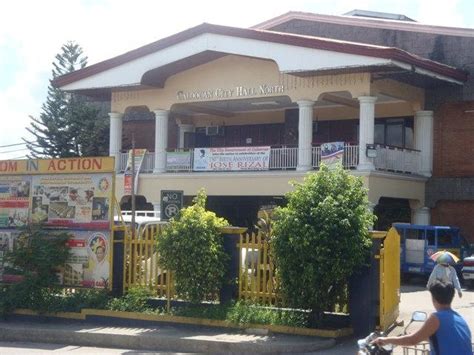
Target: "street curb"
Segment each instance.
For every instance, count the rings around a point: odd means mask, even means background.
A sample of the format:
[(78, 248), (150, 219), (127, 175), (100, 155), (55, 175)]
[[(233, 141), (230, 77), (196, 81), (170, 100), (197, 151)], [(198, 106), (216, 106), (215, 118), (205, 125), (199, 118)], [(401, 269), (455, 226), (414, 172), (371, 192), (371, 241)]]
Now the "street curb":
[(0, 341), (7, 341), (48, 343), (95, 347), (121, 348), (139, 350), (154, 350), (180, 352), (223, 353), (281, 353), (312, 352), (331, 347), (335, 345), (335, 339), (321, 339), (299, 343), (292, 342), (276, 343), (258, 340), (236, 342), (193, 338), (185, 338), (178, 336), (161, 335), (153, 334), (149, 335), (146, 331), (140, 334), (115, 334), (101, 332), (99, 327), (92, 330), (95, 332), (88, 331), (39, 328), (41, 324), (36, 327), (21, 326), (17, 324), (11, 328), (8, 322), (0, 323)]

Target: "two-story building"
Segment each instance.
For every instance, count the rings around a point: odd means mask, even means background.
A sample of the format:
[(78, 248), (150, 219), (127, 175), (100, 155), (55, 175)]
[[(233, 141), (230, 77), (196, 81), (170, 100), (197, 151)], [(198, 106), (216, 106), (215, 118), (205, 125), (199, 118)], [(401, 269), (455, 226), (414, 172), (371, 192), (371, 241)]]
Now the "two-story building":
[[(209, 207), (235, 224), (253, 225), (259, 207), (281, 203), (285, 193), (292, 189), (291, 180), (301, 181), (307, 172), (318, 169), (321, 159), (321, 143), (344, 142), (343, 165), (353, 174), (362, 177), (368, 190), (369, 200), (379, 218), (379, 227), (384, 227), (394, 220), (430, 224), (430, 206), (426, 197), (427, 183), (433, 175), (434, 135), (437, 120), (432, 102), (440, 99), (440, 93), (461, 93), (468, 79), (467, 73), (456, 66), (444, 64), (442, 58), (421, 55), (398, 44), (402, 37), (432, 34), (433, 28), (411, 22), (362, 18), (350, 16), (328, 16), (298, 13), (289, 13), (249, 29), (203, 24), (56, 79), (53, 84), (62, 89), (110, 101), (110, 154), (116, 158), (117, 182), (117, 197), (123, 197), (123, 173), (133, 135), (136, 148), (147, 148), (137, 192), (160, 209), (160, 190), (183, 190), (188, 202), (202, 186), (209, 196)], [(380, 44), (371, 37), (372, 31), (383, 37)], [(456, 36), (458, 29), (438, 29)], [(472, 30), (459, 30), (460, 35), (474, 35)]]

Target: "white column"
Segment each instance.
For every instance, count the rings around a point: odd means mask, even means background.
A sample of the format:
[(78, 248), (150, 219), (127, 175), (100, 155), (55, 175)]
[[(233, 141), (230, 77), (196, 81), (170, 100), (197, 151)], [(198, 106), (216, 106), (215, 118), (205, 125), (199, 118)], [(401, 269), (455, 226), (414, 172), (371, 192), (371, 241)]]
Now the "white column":
[(432, 175), (433, 159), (433, 111), (419, 111), (415, 113), (414, 124), (414, 133), (415, 149), (420, 151), (420, 156), (419, 169), (420, 174), (429, 177)]
[(299, 108), (298, 141), (298, 156), (297, 171), (308, 171), (312, 169), (312, 134), (313, 112), (314, 101), (306, 100), (297, 101)]
[(166, 171), (166, 152), (168, 136), (168, 123), (169, 111), (163, 110), (155, 110), (155, 162), (154, 173), (162, 173)]
[(412, 222), (413, 224), (424, 225), (429, 225), (430, 223), (430, 209), (427, 207), (423, 207), (416, 209), (412, 209)]
[(195, 132), (195, 128), (194, 125), (190, 124), (179, 124), (179, 131), (178, 148), (184, 148), (184, 141), (185, 133)]
[(373, 170), (375, 169), (373, 161), (373, 158), (368, 158), (366, 154), (367, 144), (374, 144), (374, 130), (375, 108), (375, 102), (377, 99), (377, 97), (367, 96), (363, 96), (358, 98), (360, 104), (359, 115), (359, 163), (357, 167), (358, 170)]
[[(369, 201), (368, 208), (369, 212), (373, 214), (374, 214), (375, 207), (377, 206), (377, 203), (372, 203), (374, 202)], [(374, 225), (372, 224), (369, 229), (370, 230), (374, 230)]]
[(110, 118), (109, 139), (109, 156), (115, 156), (115, 170), (119, 172), (120, 162), (120, 152), (122, 148), (122, 125), (123, 113), (112, 112), (108, 114)]

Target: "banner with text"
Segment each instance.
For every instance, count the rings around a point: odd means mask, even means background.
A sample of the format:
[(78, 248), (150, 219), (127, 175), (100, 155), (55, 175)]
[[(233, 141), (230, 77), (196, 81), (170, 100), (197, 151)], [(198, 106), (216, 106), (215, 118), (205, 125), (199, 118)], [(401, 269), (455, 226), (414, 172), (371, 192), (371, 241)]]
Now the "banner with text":
[(323, 163), (331, 169), (335, 169), (338, 164), (342, 164), (343, 160), (344, 150), (344, 142), (330, 142), (321, 144), (321, 163)]
[[(124, 174), (124, 195), (132, 195), (132, 150), (129, 150), (127, 165)], [(138, 184), (138, 180), (141, 167), (147, 150), (145, 149), (134, 149), (134, 166), (135, 176), (134, 189), (137, 193)]]
[(265, 170), (269, 170), (270, 146), (257, 146), (255, 147), (231, 147), (209, 148), (194, 148), (194, 162), (193, 171), (244, 171)]

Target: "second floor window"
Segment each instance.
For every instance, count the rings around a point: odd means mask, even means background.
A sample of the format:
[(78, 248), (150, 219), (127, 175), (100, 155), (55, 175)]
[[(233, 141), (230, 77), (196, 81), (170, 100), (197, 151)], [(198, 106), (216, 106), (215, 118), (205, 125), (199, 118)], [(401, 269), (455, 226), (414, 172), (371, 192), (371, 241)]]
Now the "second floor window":
[(387, 145), (396, 147), (413, 149), (414, 145), (413, 122), (413, 118), (409, 117), (405, 118), (399, 118), (377, 119), (375, 121), (374, 142), (377, 144)]

